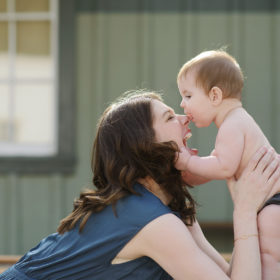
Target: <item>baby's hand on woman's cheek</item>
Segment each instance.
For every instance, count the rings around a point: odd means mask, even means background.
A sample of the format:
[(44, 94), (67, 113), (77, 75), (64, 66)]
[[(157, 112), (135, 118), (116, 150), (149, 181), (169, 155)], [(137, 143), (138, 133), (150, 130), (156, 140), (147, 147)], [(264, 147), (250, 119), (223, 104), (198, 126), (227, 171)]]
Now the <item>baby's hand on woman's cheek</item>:
[(175, 163), (175, 168), (182, 171), (187, 169), (187, 165), (189, 158), (190, 160), (191, 155), (189, 151), (184, 147), (180, 147), (180, 153), (179, 151), (177, 159)]

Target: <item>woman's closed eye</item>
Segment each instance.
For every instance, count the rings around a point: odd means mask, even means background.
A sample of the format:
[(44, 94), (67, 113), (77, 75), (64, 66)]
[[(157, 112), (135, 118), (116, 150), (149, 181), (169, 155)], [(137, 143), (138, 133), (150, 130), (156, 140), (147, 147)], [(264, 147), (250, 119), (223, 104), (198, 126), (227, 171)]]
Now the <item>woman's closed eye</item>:
[(175, 115), (170, 114), (167, 119), (167, 121), (172, 120), (175, 118)]

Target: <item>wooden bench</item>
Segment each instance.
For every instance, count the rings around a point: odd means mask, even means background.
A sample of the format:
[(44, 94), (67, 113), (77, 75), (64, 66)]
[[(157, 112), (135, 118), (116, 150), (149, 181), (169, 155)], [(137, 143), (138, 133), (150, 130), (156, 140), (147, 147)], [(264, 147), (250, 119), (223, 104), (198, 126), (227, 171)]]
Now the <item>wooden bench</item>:
[(16, 263), (20, 258), (22, 256), (16, 255), (0, 255), (0, 273), (4, 272), (4, 271), (12, 265)]

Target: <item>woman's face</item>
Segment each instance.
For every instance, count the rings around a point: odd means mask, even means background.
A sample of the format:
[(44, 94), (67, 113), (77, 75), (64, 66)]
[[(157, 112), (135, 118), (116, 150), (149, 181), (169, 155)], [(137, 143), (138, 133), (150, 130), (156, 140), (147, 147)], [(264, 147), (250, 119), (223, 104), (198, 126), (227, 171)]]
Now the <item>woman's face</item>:
[(157, 100), (152, 100), (153, 127), (155, 131), (156, 137), (156, 141), (159, 142), (175, 141), (180, 148), (185, 145), (185, 140), (189, 137), (191, 132), (188, 126), (189, 121), (187, 116), (175, 114), (174, 110), (163, 103)]

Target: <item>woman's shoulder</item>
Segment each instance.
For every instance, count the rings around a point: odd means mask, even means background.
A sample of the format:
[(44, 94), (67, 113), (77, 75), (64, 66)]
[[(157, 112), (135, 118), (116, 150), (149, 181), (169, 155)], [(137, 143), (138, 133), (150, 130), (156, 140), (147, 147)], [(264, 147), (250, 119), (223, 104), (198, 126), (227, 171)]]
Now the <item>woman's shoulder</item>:
[(145, 187), (138, 183), (133, 186), (136, 194), (132, 194), (125, 197), (117, 202), (116, 207), (116, 211), (117, 215), (121, 220), (125, 220), (134, 223), (146, 224), (147, 223), (164, 214), (173, 213), (171, 209), (167, 206), (162, 203), (160, 199), (146, 189)]

